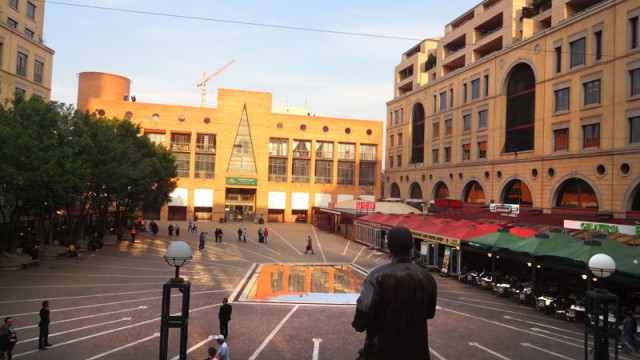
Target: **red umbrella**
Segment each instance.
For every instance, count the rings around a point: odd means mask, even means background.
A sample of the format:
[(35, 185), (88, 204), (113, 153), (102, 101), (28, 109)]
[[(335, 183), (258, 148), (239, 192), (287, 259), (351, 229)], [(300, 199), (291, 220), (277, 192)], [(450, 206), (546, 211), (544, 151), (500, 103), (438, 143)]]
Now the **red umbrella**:
[(509, 229), (509, 232), (520, 237), (526, 238), (527, 237), (535, 236), (538, 232), (532, 229), (524, 227), (514, 227)]

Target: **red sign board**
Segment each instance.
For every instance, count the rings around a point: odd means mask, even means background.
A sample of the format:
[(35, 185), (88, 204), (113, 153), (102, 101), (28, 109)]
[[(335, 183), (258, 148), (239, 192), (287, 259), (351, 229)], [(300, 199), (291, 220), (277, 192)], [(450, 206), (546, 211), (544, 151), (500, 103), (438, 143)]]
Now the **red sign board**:
[(436, 206), (441, 207), (447, 207), (448, 205), (448, 200), (444, 199), (436, 199), (434, 203), (435, 203)]
[(367, 202), (357, 201), (356, 204), (356, 209), (359, 210), (375, 210), (376, 204), (375, 202)]
[(437, 198), (434, 202), (435, 205), (439, 207), (462, 208), (462, 202), (459, 200), (438, 199)]

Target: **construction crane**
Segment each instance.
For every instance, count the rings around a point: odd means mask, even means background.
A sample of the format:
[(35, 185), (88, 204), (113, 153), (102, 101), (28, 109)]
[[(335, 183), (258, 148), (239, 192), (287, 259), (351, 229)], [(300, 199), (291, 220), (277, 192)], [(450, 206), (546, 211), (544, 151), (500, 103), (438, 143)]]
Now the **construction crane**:
[(232, 60), (226, 64), (208, 76), (204, 72), (201, 82), (197, 83), (196, 86), (201, 89), (201, 107), (206, 107), (206, 83), (214, 77), (216, 76), (234, 63), (235, 63), (235, 60)]

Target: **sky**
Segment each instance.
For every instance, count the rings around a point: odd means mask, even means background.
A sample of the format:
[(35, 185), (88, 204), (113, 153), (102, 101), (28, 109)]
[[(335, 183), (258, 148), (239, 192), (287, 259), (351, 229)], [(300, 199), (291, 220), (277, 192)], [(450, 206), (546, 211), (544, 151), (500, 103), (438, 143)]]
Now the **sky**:
[[(205, 73), (210, 74), (231, 61), (236, 62), (207, 83), (207, 107), (216, 107), (217, 88), (225, 88), (269, 92), (273, 94), (273, 106), (301, 106), (315, 115), (383, 121), (386, 117), (386, 102), (393, 98), (394, 67), (400, 63), (402, 54), (425, 38), (442, 36), (446, 24), (478, 4), (479, 0), (460, 0), (440, 2), (411, 0), (378, 2), (355, 0), (325, 0), (321, 1), (289, 0), (58, 0), (45, 2), (44, 43), (55, 51), (53, 69), (52, 100), (75, 105), (77, 95), (78, 73), (90, 71), (112, 73), (127, 77), (132, 81), (131, 92), (139, 102), (189, 106), (200, 106), (200, 90), (196, 86)], [(326, 31), (308, 31), (262, 26), (251, 24), (317, 29)], [(361, 36), (331, 33), (342, 32), (375, 35)]]

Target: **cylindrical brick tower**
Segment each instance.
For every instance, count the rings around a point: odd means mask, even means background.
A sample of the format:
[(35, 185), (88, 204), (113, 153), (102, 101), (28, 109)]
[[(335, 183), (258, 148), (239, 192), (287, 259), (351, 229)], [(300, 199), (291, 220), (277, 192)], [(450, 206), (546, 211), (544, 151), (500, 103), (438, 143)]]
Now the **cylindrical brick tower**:
[(130, 87), (131, 81), (127, 78), (119, 75), (97, 72), (81, 72), (79, 76), (78, 94), (76, 107), (81, 110), (96, 111), (92, 104), (92, 100), (97, 100), (103, 103), (106, 101), (129, 101), (130, 93)]

